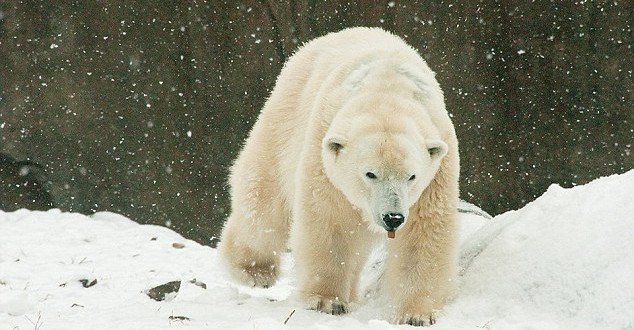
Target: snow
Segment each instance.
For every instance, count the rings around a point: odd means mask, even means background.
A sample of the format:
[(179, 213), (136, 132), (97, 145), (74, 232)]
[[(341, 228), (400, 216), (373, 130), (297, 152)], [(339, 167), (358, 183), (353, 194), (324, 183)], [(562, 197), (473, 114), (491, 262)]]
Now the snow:
[[(120, 215), (103, 212), (90, 216), (53, 210), (45, 212), (20, 210), (12, 213), (0, 212), (0, 330), (37, 329), (317, 329), (403, 329), (409, 327), (389, 325), (390, 310), (384, 298), (374, 292), (372, 283), (379, 276), (377, 263), (370, 263), (362, 281), (370, 294), (346, 316), (333, 316), (302, 309), (292, 296), (295, 283), (292, 257), (284, 256), (284, 274), (279, 283), (269, 289), (248, 288), (232, 282), (222, 271), (216, 250), (193, 242), (164, 227), (138, 224)], [(634, 170), (624, 174), (602, 178), (583, 186), (567, 189), (554, 185), (542, 196), (519, 210), (506, 213), (489, 220), (481, 214), (461, 214), (461, 284), (454, 299), (440, 312), (437, 323), (431, 329), (634, 329), (634, 202)], [(152, 300), (145, 294), (148, 289), (175, 280), (181, 280), (180, 292), (163, 301)], [(98, 281), (93, 286), (85, 287), (79, 280)], [(383, 255), (377, 250), (376, 259)]]

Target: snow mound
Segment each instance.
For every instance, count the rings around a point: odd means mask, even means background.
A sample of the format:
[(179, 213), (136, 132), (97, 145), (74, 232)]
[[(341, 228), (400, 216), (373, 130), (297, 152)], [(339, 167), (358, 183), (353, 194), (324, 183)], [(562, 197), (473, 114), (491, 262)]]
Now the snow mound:
[[(391, 315), (380, 297), (369, 297), (346, 316), (332, 316), (301, 309), (292, 296), (295, 285), (292, 257), (285, 255), (281, 280), (271, 289), (248, 288), (233, 283), (221, 270), (216, 250), (185, 239), (167, 228), (138, 224), (122, 216), (111, 213), (99, 213), (89, 216), (52, 210), (47, 212), (21, 210), (10, 213), (0, 212), (0, 330), (29, 329), (312, 329), (403, 329), (384, 321)], [(489, 220), (475, 212), (461, 213), (461, 285), (454, 300), (441, 312), (434, 329), (634, 329), (634, 208), (634, 170), (624, 174), (599, 179), (587, 185), (568, 189), (552, 186), (544, 195), (520, 210), (506, 213)], [(171, 281), (182, 281), (178, 293), (163, 301), (151, 300), (146, 293), (149, 289)], [(378, 275), (371, 262), (362, 282), (368, 286)]]
[(624, 174), (600, 179), (586, 185), (566, 190), (554, 184), (539, 198), (518, 211), (511, 211), (497, 217), (470, 237), (462, 246), (463, 284), (458, 298), (447, 311), (447, 315), (458, 313), (481, 314), (480, 321), (492, 328), (508, 329), (512, 325), (518, 326), (522, 324), (540, 329), (632, 329), (634, 325), (634, 229), (634, 170)]

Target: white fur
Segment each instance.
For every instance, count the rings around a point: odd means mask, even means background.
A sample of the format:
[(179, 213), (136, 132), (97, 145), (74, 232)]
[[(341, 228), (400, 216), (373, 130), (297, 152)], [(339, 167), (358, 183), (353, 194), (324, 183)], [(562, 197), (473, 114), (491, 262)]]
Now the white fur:
[(453, 126), (445, 109), (442, 92), (432, 72), (416, 52), (400, 39), (380, 29), (356, 28), (327, 35), (310, 42), (289, 59), (231, 171), (232, 213), (223, 230), (220, 248), (231, 275), (250, 285), (272, 286), (279, 275), (279, 254), (286, 250), (288, 239), (296, 261), (299, 297), (309, 308), (335, 314), (346, 312), (357, 297), (359, 275), (373, 243), (386, 237), (383, 220), (384, 214), (397, 213), (407, 216), (406, 222), (398, 228), (395, 239), (389, 239), (384, 288), (394, 305), (394, 322), (421, 325), (434, 323), (436, 310), (444, 305), (454, 283), (456, 256), (455, 221), (458, 198), (458, 147)]

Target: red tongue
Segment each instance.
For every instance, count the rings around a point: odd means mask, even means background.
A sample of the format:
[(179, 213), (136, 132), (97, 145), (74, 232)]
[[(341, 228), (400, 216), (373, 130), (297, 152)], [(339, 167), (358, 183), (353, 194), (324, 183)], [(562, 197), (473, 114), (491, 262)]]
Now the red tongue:
[(393, 239), (394, 237), (395, 239), (395, 231), (387, 231), (388, 237), (389, 238)]

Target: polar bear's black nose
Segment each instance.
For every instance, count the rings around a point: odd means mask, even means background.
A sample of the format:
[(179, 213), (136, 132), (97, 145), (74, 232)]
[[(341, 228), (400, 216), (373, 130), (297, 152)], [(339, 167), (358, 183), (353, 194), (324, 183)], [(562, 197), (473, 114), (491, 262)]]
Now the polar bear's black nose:
[(398, 227), (403, 223), (405, 219), (403, 215), (404, 214), (396, 213), (389, 213), (384, 215), (383, 216), (383, 220), (388, 230), (392, 231)]

